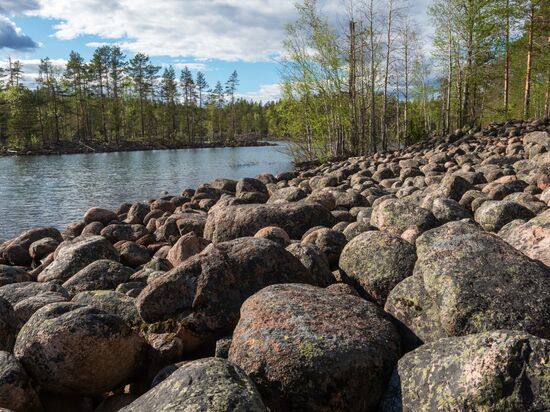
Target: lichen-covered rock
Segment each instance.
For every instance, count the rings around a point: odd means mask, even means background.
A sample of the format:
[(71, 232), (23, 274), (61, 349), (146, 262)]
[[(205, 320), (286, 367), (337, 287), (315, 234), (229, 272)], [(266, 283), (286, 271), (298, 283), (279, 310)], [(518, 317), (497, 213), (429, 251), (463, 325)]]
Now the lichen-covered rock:
[(138, 313), (135, 303), (135, 299), (122, 293), (111, 290), (97, 290), (95, 291), (86, 291), (78, 293), (73, 297), (72, 302), (96, 308), (117, 316), (126, 322), (126, 324), (133, 328), (138, 328), (143, 322)]
[(105, 225), (107, 225), (113, 221), (117, 221), (118, 217), (116, 213), (112, 211), (105, 209), (95, 207), (88, 210), (85, 214), (83, 219), (85, 224), (89, 224), (93, 222), (99, 222)]
[(472, 218), (471, 212), (466, 209), (455, 200), (446, 198), (438, 198), (434, 200), (432, 207), (432, 212), (439, 222), (443, 223), (447, 223), (453, 221), (458, 221), (464, 219)]
[(300, 261), (310, 272), (314, 280), (314, 284), (321, 287), (325, 287), (328, 286), (336, 281), (333, 275), (326, 257), (318, 248), (318, 247), (312, 244), (307, 244), (293, 243), (286, 248), (290, 253), (300, 260)]
[(55, 303), (46, 306), (37, 311), (23, 327), (17, 337), (14, 353), (29, 374), (40, 386), (53, 393), (75, 395), (91, 395), (100, 394), (113, 389), (127, 382), (137, 370), (144, 346), (142, 339), (134, 332), (118, 317), (92, 307), (71, 303)]
[(339, 265), (349, 278), (356, 282), (358, 287), (375, 302), (383, 306), (390, 291), (400, 282), (412, 274), (416, 259), (416, 254), (414, 246), (402, 239), (385, 232), (375, 231), (368, 231), (359, 235), (346, 245), (341, 255)]
[(248, 299), (241, 308), (241, 317), (234, 333), (228, 359), (240, 366), (254, 380), (267, 406), (274, 411), (302, 411), (335, 410), (357, 411), (374, 410), (385, 388), (393, 367), (399, 356), (399, 338), (394, 326), (375, 305), (351, 294), (338, 294), (313, 286), (297, 284), (269, 286)]
[(284, 247), (288, 246), (290, 242), (290, 238), (286, 232), (282, 229), (276, 226), (270, 226), (259, 230), (253, 237), (265, 238), (269, 240), (273, 241)]
[(440, 410), (473, 411), (544, 411), (550, 409), (550, 362), (550, 341), (520, 332), (505, 330), (499, 330), (461, 337), (446, 338), (424, 345), (400, 359), (380, 408), (381, 412), (424, 412)]
[(191, 258), (179, 266), (149, 283), (137, 298), (136, 304), (141, 317), (148, 323), (160, 322), (175, 318), (181, 322), (184, 329), (195, 336), (198, 342), (212, 342), (231, 333), (238, 320), (240, 305), (251, 295), (266, 286), (277, 283), (314, 283), (313, 277), (298, 259), (276, 243), (262, 238), (244, 238), (208, 246), (202, 253)]
[(169, 251), (167, 256), (167, 260), (175, 267), (182, 263), (187, 259), (196, 254), (200, 253), (209, 243), (209, 242), (204, 239), (197, 236), (193, 231), (182, 236)]
[(429, 210), (419, 207), (408, 201), (401, 199), (386, 199), (374, 207), (371, 216), (371, 224), (380, 230), (389, 232), (389, 233), (400, 236), (403, 232), (411, 227), (417, 227), (423, 230), (427, 230), (437, 226), (439, 222)]
[(8, 301), (13, 307), (21, 301), (28, 298), (38, 296), (42, 294), (47, 294), (52, 292), (60, 294), (68, 298), (69, 296), (66, 290), (61, 286), (55, 283), (51, 282), (37, 283), (39, 282), (21, 282), (7, 285), (0, 287), (0, 297)]
[(240, 368), (221, 358), (206, 358), (184, 364), (178, 368), (166, 379), (119, 412), (136, 412), (165, 411), (182, 412), (193, 411), (197, 412), (224, 411), (263, 412), (267, 411), (257, 390), (252, 382)]
[(447, 336), (458, 336), (505, 328), (523, 331), (545, 338), (550, 337), (550, 269), (530, 259), (495, 235), (486, 232), (471, 224), (459, 222), (453, 222), (425, 233), (416, 241), (418, 259), (412, 276), (401, 282), (390, 292), (384, 309), (394, 316), (423, 341), (428, 342)]
[(72, 296), (84, 291), (101, 290), (114, 290), (120, 284), (128, 281), (133, 273), (133, 270), (113, 260), (102, 259), (94, 262), (84, 268), (78, 272), (63, 284), (64, 289)]
[(294, 203), (286, 204), (256, 205), (244, 205), (230, 206), (210, 212), (206, 224), (204, 237), (215, 243), (231, 240), (242, 237), (253, 236), (259, 230), (268, 226), (278, 226), (287, 232), (292, 239), (299, 239), (310, 228), (316, 226), (332, 227), (333, 218), (329, 211), (320, 204)]
[(0, 408), (6, 408), (3, 410), (10, 410), (14, 412), (38, 412), (42, 411), (42, 407), (36, 391), (35, 391), (25, 370), (12, 354), (4, 351), (0, 351)]
[(27, 282), (32, 280), (32, 279), (28, 272), (24, 269), (20, 267), (5, 265), (0, 265), (0, 287), (5, 285), (14, 283)]
[(17, 321), (17, 330), (19, 330), (30, 318), (36, 311), (45, 306), (52, 303), (67, 302), (69, 299), (63, 294), (55, 292), (44, 292), (31, 296), (21, 300), (13, 306), (13, 307)]
[(509, 227), (506, 233), (499, 233), (506, 241), (517, 249), (521, 251), (531, 258), (538, 260), (550, 267), (550, 211), (547, 211), (526, 222)]
[(307, 195), (303, 190), (297, 187), (288, 187), (282, 188), (277, 190), (272, 193), (267, 203), (279, 203), (296, 202), (300, 200), (305, 198)]
[(146, 247), (130, 241), (127, 241), (117, 247), (120, 256), (120, 260), (123, 264), (133, 268), (143, 265), (150, 261), (151, 257), (151, 253)]
[(91, 236), (63, 246), (59, 250), (56, 258), (38, 277), (38, 282), (44, 282), (53, 281), (64, 282), (81, 270), (95, 261), (102, 259), (119, 260), (119, 255), (111, 243), (101, 236)]
[(44, 238), (36, 241), (32, 243), (29, 247), (29, 254), (33, 259), (38, 260), (42, 258), (55, 251), (59, 245), (59, 241), (55, 239), (47, 237), (49, 238)]
[(341, 252), (347, 243), (347, 239), (344, 234), (338, 231), (326, 228), (322, 228), (314, 231), (303, 238), (302, 244), (313, 244), (325, 255), (331, 269), (336, 269), (337, 267)]
[(485, 230), (492, 232), (497, 232), (505, 225), (510, 222), (517, 219), (523, 219), (528, 220), (535, 216), (533, 212), (520, 204), (512, 201), (502, 200), (504, 201), (486, 201), (476, 210), (474, 218), (476, 222), (480, 224)]
[(14, 310), (12, 306), (6, 299), (0, 298), (0, 351), (12, 351), (17, 332), (17, 319)]

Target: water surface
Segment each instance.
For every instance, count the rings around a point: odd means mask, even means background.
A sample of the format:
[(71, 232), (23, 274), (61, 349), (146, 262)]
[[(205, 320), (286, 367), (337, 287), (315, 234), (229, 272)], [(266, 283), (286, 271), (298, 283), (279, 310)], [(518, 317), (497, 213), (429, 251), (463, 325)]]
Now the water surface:
[(186, 188), (194, 188), (215, 178), (222, 177), (236, 179), (255, 176), (263, 172), (275, 174), (292, 169), (291, 159), (285, 152), (285, 144), (274, 146), (231, 148), (214, 148), (66, 155), (18, 157), (0, 157), (0, 240), (11, 238), (32, 227), (53, 226), (62, 230), (70, 223), (81, 218), (87, 209), (94, 206), (115, 209), (122, 203), (140, 201), (159, 197), (164, 190), (172, 194), (179, 194)]

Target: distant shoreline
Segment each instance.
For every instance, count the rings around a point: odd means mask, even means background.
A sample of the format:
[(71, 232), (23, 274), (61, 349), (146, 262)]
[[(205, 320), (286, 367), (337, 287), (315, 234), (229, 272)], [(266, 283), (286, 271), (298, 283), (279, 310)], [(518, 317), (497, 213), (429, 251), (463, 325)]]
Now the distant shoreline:
[(0, 149), (0, 157), (23, 156), (57, 155), (76, 154), (110, 153), (142, 151), (191, 149), (208, 148), (253, 147), (272, 146), (276, 146), (276, 143), (267, 141), (268, 137), (264, 140), (218, 143), (205, 143), (189, 145), (184, 143), (176, 144), (160, 143), (152, 144), (137, 142), (124, 142), (117, 146), (94, 142), (92, 143), (64, 142), (58, 145), (50, 147), (23, 151), (16, 151), (4, 149)]

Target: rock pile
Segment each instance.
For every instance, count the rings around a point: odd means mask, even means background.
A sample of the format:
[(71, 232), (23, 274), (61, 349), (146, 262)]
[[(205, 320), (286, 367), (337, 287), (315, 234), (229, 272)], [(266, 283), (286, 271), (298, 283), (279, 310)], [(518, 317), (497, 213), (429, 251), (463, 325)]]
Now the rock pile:
[(549, 411), (550, 405), (550, 120), (493, 124), (481, 131), (461, 130), (443, 138), (434, 138), (398, 151), (356, 158), (274, 176), (266, 174), (240, 180), (218, 179), (173, 196), (120, 206), (116, 211), (94, 208), (62, 232), (52, 228), (36, 228), (0, 245), (0, 409), (12, 411), (248, 411)]

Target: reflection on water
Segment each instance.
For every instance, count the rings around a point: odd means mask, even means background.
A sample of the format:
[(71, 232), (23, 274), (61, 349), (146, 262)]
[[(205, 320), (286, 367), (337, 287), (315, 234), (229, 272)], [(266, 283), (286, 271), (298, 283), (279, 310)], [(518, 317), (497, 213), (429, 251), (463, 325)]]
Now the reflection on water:
[(265, 172), (274, 174), (292, 169), (290, 158), (285, 154), (284, 145), (273, 147), (193, 149), (69, 155), (0, 158), (0, 240), (13, 237), (30, 228), (40, 226), (53, 226), (63, 229), (70, 223), (79, 219), (88, 208), (95, 206), (114, 209), (122, 203), (140, 201), (160, 196), (162, 190), (176, 195), (186, 188), (192, 188), (218, 177), (237, 179), (254, 176)]

